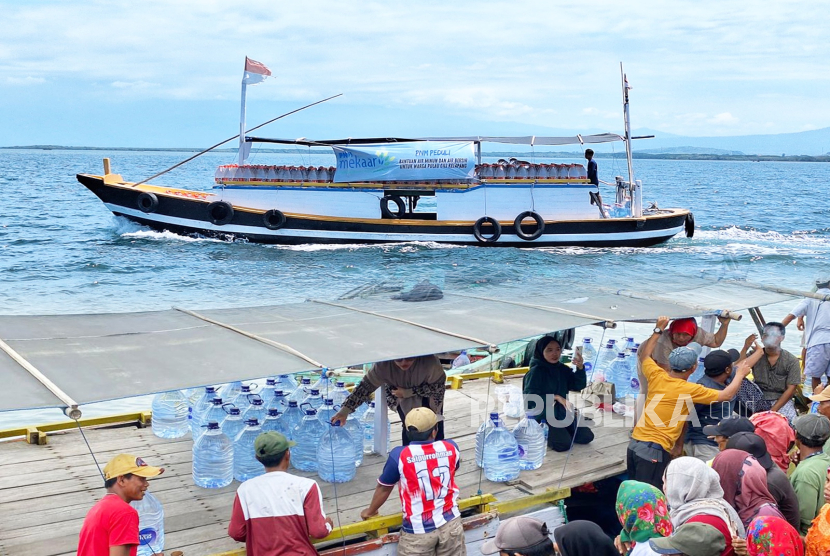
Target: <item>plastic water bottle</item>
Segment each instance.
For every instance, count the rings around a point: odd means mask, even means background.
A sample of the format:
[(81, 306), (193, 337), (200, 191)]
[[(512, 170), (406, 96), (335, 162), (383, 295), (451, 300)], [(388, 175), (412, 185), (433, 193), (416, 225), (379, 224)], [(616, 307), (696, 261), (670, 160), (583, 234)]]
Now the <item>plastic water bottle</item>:
[(152, 433), (161, 438), (180, 438), (187, 434), (189, 427), (188, 414), (189, 416), (188, 401), (184, 393), (178, 390), (159, 393), (152, 399)]
[(325, 425), (331, 425), (331, 418), (337, 413), (338, 409), (334, 405), (332, 398), (327, 398), (323, 400), (323, 405), (319, 409), (317, 413), (318, 420)]
[(279, 422), (280, 414), (277, 409), (269, 409), (262, 425), (262, 432), (266, 432), (270, 431), (277, 432), (284, 434), (282, 430)]
[(238, 397), (242, 390), (242, 381), (236, 381), (229, 383), (225, 384), (220, 390), (221, 397), (228, 402), (231, 403)]
[(519, 446), (520, 458), (519, 464), (521, 470), (534, 470), (540, 468), (544, 460), (547, 447), (543, 429), (541, 425), (528, 414), (514, 427), (513, 434)]
[(582, 356), (584, 361), (596, 364), (597, 360), (597, 352), (593, 345), (592, 338), (583, 338), (582, 349)]
[(370, 402), (366, 411), (360, 419), (361, 424), (363, 428), (363, 454), (369, 454), (374, 453), (374, 426), (375, 406), (375, 402)]
[(486, 479), (493, 482), (504, 482), (518, 478), (520, 471), (520, 453), (518, 444), (513, 434), (506, 429), (500, 421), (495, 421), (495, 427), (485, 436), (482, 459)]
[(345, 387), (345, 382), (338, 381), (335, 383), (335, 387), (331, 392), (329, 397), (333, 400), (334, 405), (342, 407), (343, 403), (349, 395), (348, 391)]
[(293, 400), (300, 404), (305, 398), (310, 390), (311, 382), (310, 378), (303, 377), (300, 384), (289, 397), (289, 400)]
[(287, 409), (288, 403), (288, 398), (284, 391), (280, 389), (275, 389), (271, 398), (270, 399), (262, 398), (266, 404), (266, 410), (275, 409), (281, 414)]
[(242, 389), (239, 395), (233, 400), (228, 400), (229, 403), (233, 403), (235, 406), (239, 408), (243, 415), (248, 408), (251, 404), (252, 395), (253, 395), (252, 389), (257, 385), (254, 384), (243, 384)]
[(628, 390), (630, 386), (631, 374), (631, 370), (628, 364), (624, 353), (618, 353), (616, 359), (610, 364), (606, 373), (606, 380), (614, 383), (616, 392), (616, 398), (625, 398), (628, 394)]
[(206, 386), (204, 392), (197, 402), (192, 407), (190, 423), (191, 433), (194, 438), (198, 437), (200, 427), (203, 421), (204, 414), (209, 410), (212, 405), (213, 398), (216, 397), (216, 389), (212, 386)]
[(687, 382), (692, 383), (697, 383), (700, 378), (704, 375), (705, 366), (703, 357), (698, 359), (698, 363), (696, 369), (692, 374), (687, 380)]
[(355, 460), (354, 464), (356, 467), (362, 464), (364, 451), (363, 448), (363, 442), (364, 430), (357, 417), (353, 412), (347, 418), (344, 427), (346, 431), (348, 431), (352, 438), (354, 445)]
[(234, 440), (234, 478), (241, 482), (265, 474), (264, 466), (255, 458), (254, 442), (257, 436), (262, 433), (262, 428), (256, 418), (245, 421), (245, 426)]
[(628, 395), (635, 398), (639, 396), (640, 392), (640, 384), (638, 372), (637, 373), (638, 359), (637, 353), (639, 348), (635, 345), (631, 350), (630, 354), (627, 359), (629, 365), (631, 378), (630, 382)]
[(245, 424), (241, 417), (241, 414), (238, 407), (230, 407), (227, 411), (227, 416), (221, 424), (220, 427), (223, 433), (233, 442), (243, 429)]
[(273, 396), (276, 389), (276, 379), (270, 377), (266, 379), (266, 385), (258, 393), (261, 399), (267, 404), (268, 402)]
[(332, 483), (348, 482), (354, 478), (356, 472), (355, 459), (355, 445), (349, 432), (338, 424), (330, 425), (319, 440), (316, 457), (318, 464), (318, 475), (324, 481)]
[(353, 413), (358, 420), (361, 420), (362, 418), (368, 410), (369, 408), (369, 404), (367, 403), (363, 403), (355, 409), (354, 413)]
[(488, 433), (492, 431), (499, 416), (498, 412), (491, 412), (488, 419), (485, 420), (479, 427), (476, 433), (475, 440), (475, 459), (476, 463), (479, 467), (483, 466), (482, 458), (484, 442)]
[(294, 379), (292, 375), (282, 374), (277, 376), (275, 387), (278, 390), (282, 390), (285, 395), (288, 396), (297, 389), (298, 385)]
[(212, 489), (225, 487), (233, 481), (234, 457), (233, 443), (222, 431), (217, 421), (209, 421), (205, 431), (193, 446), (192, 451), (192, 475), (194, 484), (199, 487)]
[(311, 389), (317, 389), (323, 398), (330, 397), (330, 392), (334, 389), (334, 385), (328, 375), (329, 371), (328, 367), (322, 367), (320, 378), (316, 382), (311, 385)]
[(300, 404), (301, 408), (307, 404), (316, 410), (323, 406), (323, 398), (319, 390), (315, 388), (311, 388), (308, 395), (304, 398)]
[(250, 419), (257, 419), (260, 424), (262, 424), (267, 414), (267, 410), (261, 397), (257, 394), (251, 394), (249, 397), (250, 404), (246, 410), (242, 414), (243, 421), (246, 421)]
[(293, 400), (288, 402), (288, 407), (284, 413), (279, 417), (279, 425), (282, 429), (281, 432), (290, 440), (295, 440), (294, 435), (294, 430), (300, 423), (303, 417), (303, 413), (298, 406), (297, 402)]
[(292, 449), (291, 456), (291, 462), (296, 469), (303, 471), (317, 471), (318, 467), (317, 453), (320, 439), (329, 427), (322, 424), (317, 418), (315, 409), (309, 406), (304, 407), (305, 414), (299, 426), (294, 429), (294, 441), (298, 444)]
[(149, 492), (145, 492), (142, 499), (133, 501), (129, 504), (139, 513), (139, 544), (137, 552), (137, 556), (151, 556), (156, 553), (162, 553), (164, 546), (164, 514), (162, 504)]
[(606, 374), (606, 371), (609, 365), (615, 360), (617, 353), (613, 344), (609, 341), (606, 345), (601, 348), (597, 357), (597, 362), (594, 368), (599, 372)]
[(635, 344), (634, 339), (633, 337), (626, 337), (625, 342), (622, 348), (623, 354), (624, 352), (627, 356), (628, 355)]
[(197, 431), (193, 436), (194, 444), (205, 432), (207, 423), (214, 421), (219, 423), (220, 427), (227, 415), (224, 409), (222, 398), (216, 397), (211, 400), (212, 404), (209, 410), (204, 415), (202, 420), (198, 425)]
[(614, 339), (609, 339), (607, 344), (611, 344), (611, 347), (618, 353), (622, 352), (622, 346)]

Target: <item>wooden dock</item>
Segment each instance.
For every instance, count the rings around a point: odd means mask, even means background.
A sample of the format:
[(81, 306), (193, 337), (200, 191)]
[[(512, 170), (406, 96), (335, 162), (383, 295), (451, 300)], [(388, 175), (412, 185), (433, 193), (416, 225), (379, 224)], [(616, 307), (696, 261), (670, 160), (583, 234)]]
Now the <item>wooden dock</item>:
[[(20, 441), (0, 443), (0, 555), (18, 556), (74, 555), (83, 518), (91, 506), (104, 494), (103, 481), (78, 429), (49, 435), (47, 445), (37, 446)], [(150, 480), (150, 490), (165, 506), (165, 554), (181, 549), (186, 556), (204, 556), (245, 548), (227, 536), (227, 527), (237, 482), (223, 489), (207, 490), (194, 486), (191, 477), (191, 442), (189, 438), (170, 440), (155, 437), (149, 428), (133, 426), (85, 429), (84, 433), (101, 467), (116, 453), (127, 452), (142, 457), (151, 465), (164, 466), (165, 474)], [(493, 494), (500, 502), (515, 501), (551, 489), (573, 487), (623, 472), (630, 428), (622, 426), (621, 419), (614, 416), (612, 425), (595, 426), (595, 440), (587, 446), (575, 446), (570, 456), (549, 451), (540, 470), (523, 472), (518, 480), (507, 484), (488, 482), (474, 462), (475, 431), (485, 414), (483, 401), (479, 404), (472, 401), (494, 398), (494, 386), (489, 379), (465, 381), (460, 389), (447, 391), (445, 403), (445, 436), (456, 440), (462, 452), (462, 463), (456, 477), (462, 498), (474, 497), (479, 492)], [(320, 482), (326, 510), (337, 526), (361, 521), (358, 513), (368, 505), (386, 457), (367, 455), (352, 482), (335, 485)], [(401, 509), (396, 491), (380, 511), (381, 515), (399, 515)], [(400, 424), (391, 412), (393, 446), (400, 442)], [(521, 376), (506, 379), (515, 384), (521, 382)], [(316, 475), (291, 471), (308, 477)]]

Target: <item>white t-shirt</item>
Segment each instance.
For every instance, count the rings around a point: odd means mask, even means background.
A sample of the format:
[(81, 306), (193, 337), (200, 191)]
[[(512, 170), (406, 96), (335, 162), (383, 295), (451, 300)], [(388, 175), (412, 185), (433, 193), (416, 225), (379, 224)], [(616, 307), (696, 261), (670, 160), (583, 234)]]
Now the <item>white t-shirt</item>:
[[(797, 317), (805, 316), (805, 329), (806, 347), (812, 347), (817, 345), (830, 343), (830, 301), (822, 301), (812, 298), (804, 298), (795, 308), (791, 314)], [(830, 288), (823, 288), (816, 290), (818, 294), (830, 295)]]
[(647, 540), (644, 542), (638, 542), (629, 554), (629, 556), (660, 556), (659, 553), (652, 550)]

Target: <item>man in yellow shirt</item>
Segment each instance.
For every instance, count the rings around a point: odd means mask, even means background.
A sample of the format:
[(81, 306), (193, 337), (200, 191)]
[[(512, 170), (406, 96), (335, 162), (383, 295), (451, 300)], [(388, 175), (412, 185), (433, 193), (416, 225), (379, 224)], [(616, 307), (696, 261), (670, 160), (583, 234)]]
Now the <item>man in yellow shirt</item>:
[(638, 350), (638, 357), (643, 372), (649, 384), (645, 402), (645, 408), (634, 429), (627, 453), (627, 470), (629, 479), (648, 483), (662, 489), (663, 474), (671, 459), (681, 453), (684, 427), (694, 403), (707, 405), (732, 399), (737, 393), (742, 379), (749, 374), (751, 368), (742, 361), (734, 366), (735, 378), (724, 390), (716, 390), (686, 381), (696, 369), (700, 345), (689, 345), (676, 348), (670, 353), (669, 360), (671, 369), (668, 373), (651, 358), (655, 346), (669, 322), (669, 318), (661, 315), (658, 319), (652, 335)]

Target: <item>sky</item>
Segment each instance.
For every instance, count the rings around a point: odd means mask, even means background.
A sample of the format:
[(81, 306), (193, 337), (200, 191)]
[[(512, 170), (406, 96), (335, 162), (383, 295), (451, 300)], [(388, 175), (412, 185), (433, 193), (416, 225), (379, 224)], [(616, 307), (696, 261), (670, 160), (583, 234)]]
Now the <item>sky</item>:
[(258, 133), (273, 137), (337, 138), (353, 136), (496, 135), (623, 132), (619, 66), (622, 61), (630, 83), (632, 127), (685, 136), (724, 136), (789, 133), (830, 127), (830, 40), (830, 2), (752, 1), (539, 1), (368, 2), (269, 0), (229, 1), (0, 1), (5, 27), (0, 39), (0, 146), (47, 144), (110, 147), (205, 147), (238, 132), (240, 87), (245, 55), (268, 65), (274, 76), (248, 90), (248, 127), (339, 92), (344, 96), (273, 123)]

